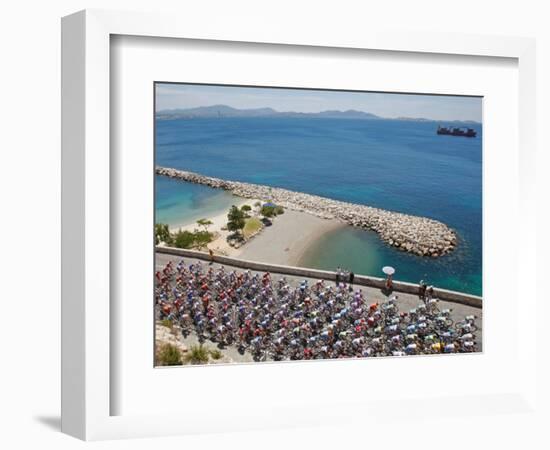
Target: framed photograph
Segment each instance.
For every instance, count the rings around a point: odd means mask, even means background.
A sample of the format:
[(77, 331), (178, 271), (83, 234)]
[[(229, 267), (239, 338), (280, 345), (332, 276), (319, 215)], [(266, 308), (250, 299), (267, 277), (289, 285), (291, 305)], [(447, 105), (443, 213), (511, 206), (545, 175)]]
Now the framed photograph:
[(474, 353), (482, 351), (482, 97), (194, 84), (157, 82), (155, 86), (155, 364), (159, 366), (183, 366), (190, 364), (320, 360), (348, 358)]
[[(530, 175), (534, 162), (534, 44), (530, 39), (437, 34), (404, 34), (375, 31), (328, 36), (323, 33), (223, 25), (208, 27), (188, 19), (146, 14), (84, 11), (62, 19), (63, 73), (63, 242), (62, 431), (85, 440), (300, 426), (360, 423), (419, 400), (424, 408), (453, 402), (452, 416), (530, 411), (535, 395), (535, 354), (524, 349), (536, 333), (526, 312), (536, 310), (535, 284), (529, 282), (535, 244)], [(517, 308), (521, 285), (522, 309)]]

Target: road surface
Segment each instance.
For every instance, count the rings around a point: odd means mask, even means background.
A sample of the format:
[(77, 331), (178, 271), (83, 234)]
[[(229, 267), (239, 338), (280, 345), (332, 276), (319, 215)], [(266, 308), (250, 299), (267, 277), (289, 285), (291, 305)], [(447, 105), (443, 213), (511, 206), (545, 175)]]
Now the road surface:
[[(468, 315), (475, 315), (477, 318), (475, 323), (479, 330), (476, 332), (478, 348), (482, 351), (482, 309), (446, 301), (439, 301), (439, 309), (452, 309), (451, 318), (456, 322), (462, 320)], [(200, 262), (209, 267), (209, 262), (200, 259), (187, 257), (183, 258), (177, 256), (156, 252), (156, 269), (161, 271), (170, 260), (175, 266), (182, 258), (187, 266), (191, 264)], [(399, 311), (407, 312), (422, 303), (416, 295), (401, 293), (396, 293), (398, 300)], [(357, 286), (356, 288), (361, 289), (365, 295), (368, 303), (383, 302), (386, 300), (386, 296), (378, 289), (365, 286)], [(247, 353), (241, 356), (233, 346), (229, 346), (222, 352), (236, 362), (252, 362), (252, 357)], [(284, 274), (284, 276), (290, 286), (298, 286), (305, 277), (298, 277)], [(182, 340), (188, 346), (197, 344), (198, 341), (195, 335), (191, 335)], [(277, 281), (279, 277), (276, 273), (271, 273), (271, 277), (273, 282)], [(318, 280), (314, 279), (308, 279), (310, 287)], [(221, 265), (213, 262), (212, 267), (217, 270)], [(215, 344), (210, 341), (207, 345), (214, 348)], [(334, 282), (325, 280), (325, 284), (330, 284), (334, 285)], [(239, 268), (234, 269), (238, 271), (242, 271), (245, 269)], [(231, 268), (231, 266), (223, 265), (227, 268)], [(254, 273), (258, 271), (250, 271)]]

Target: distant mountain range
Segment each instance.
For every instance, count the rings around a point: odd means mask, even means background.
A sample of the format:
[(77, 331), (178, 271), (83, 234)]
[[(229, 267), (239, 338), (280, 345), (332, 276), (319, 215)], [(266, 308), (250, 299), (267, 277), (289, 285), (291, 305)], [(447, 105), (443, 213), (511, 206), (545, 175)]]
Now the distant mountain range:
[[(289, 112), (280, 112), (270, 108), (243, 109), (239, 109), (224, 105), (215, 105), (185, 109), (177, 109), (161, 110), (156, 113), (156, 118), (160, 120), (186, 119), (203, 118), (254, 117), (288, 117), (350, 119), (379, 120), (387, 119), (371, 113), (355, 110), (348, 110), (344, 111), (334, 110), (328, 110), (315, 113)], [(430, 119), (418, 118), (400, 117), (393, 120), (428, 121), (434, 121)], [(478, 123), (473, 121), (439, 121), (449, 123)]]

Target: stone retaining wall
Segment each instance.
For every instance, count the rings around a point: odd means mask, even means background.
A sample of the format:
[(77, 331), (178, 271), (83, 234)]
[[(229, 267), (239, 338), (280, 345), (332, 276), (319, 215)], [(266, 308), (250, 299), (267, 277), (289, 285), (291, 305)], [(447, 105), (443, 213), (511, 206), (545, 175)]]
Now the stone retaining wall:
[(246, 198), (268, 200), (289, 209), (306, 212), (324, 218), (335, 218), (347, 224), (375, 231), (383, 241), (399, 250), (412, 253), (419, 256), (438, 257), (451, 252), (456, 246), (458, 241), (455, 231), (439, 221), (423, 217), (404, 214), (327, 198), (288, 190), (280, 188), (273, 188), (266, 186), (220, 179), (171, 168), (157, 167), (156, 174), (230, 191), (235, 195)]
[[(225, 256), (215, 255), (213, 260), (217, 263), (240, 268), (273, 273), (317, 279), (323, 279), (335, 281), (336, 276), (335, 272), (316, 269), (288, 266), (244, 260)], [(435, 296), (441, 300), (457, 303), (477, 308), (482, 308), (482, 298), (477, 296), (467, 294), (443, 289), (434, 288)], [(170, 247), (156, 246), (156, 252), (178, 256), (195, 258), (210, 261), (210, 257), (208, 253), (195, 250), (182, 249)], [(361, 275), (355, 275), (353, 284), (382, 289), (386, 279)], [(393, 281), (393, 291), (416, 295), (418, 294), (419, 286), (415, 284), (398, 281)]]

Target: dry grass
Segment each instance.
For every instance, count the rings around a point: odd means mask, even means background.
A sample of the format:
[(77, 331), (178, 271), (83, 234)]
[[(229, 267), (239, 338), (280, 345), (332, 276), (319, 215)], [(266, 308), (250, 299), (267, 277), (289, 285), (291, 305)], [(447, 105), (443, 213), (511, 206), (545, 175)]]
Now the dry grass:
[(201, 345), (193, 345), (185, 355), (184, 359), (186, 363), (195, 364), (207, 364), (209, 359), (209, 350), (205, 347)]
[(243, 231), (244, 238), (247, 239), (261, 229), (263, 225), (261, 221), (256, 217), (252, 217), (248, 219), (247, 218)]
[(155, 362), (157, 366), (169, 366), (182, 365), (182, 356), (180, 350), (175, 346), (171, 344), (167, 343), (161, 345), (158, 350), (155, 356)]
[(214, 349), (210, 350), (210, 356), (213, 358), (211, 359), (217, 360), (221, 359), (223, 355), (221, 351), (218, 349)]

